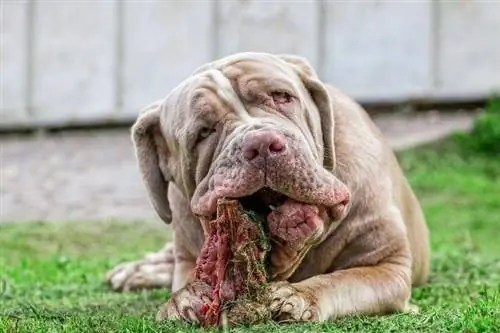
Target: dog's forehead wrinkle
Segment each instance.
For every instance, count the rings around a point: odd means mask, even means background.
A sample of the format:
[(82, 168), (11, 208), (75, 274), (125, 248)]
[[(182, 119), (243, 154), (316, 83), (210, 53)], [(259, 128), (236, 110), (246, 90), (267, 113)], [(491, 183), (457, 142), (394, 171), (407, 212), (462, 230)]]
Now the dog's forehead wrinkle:
[(219, 70), (212, 69), (206, 72), (216, 84), (217, 90), (217, 96), (223, 100), (226, 103), (231, 106), (238, 117), (245, 119), (250, 118), (247, 110), (237, 94), (228, 78)]
[[(278, 56), (266, 53), (250, 52), (245, 52), (233, 55), (232, 55), (216, 60), (197, 69), (194, 73), (196, 75), (203, 75), (209, 72), (216, 70), (226, 74), (234, 73), (235, 69), (238, 73), (237, 77), (251, 75), (261, 73), (268, 77), (271, 73), (274, 76), (281, 76), (287, 81), (290, 81), (286, 79), (292, 77), (298, 79), (293, 81), (300, 81), (293, 67), (288, 63), (284, 61)], [(294, 83), (294, 89), (298, 88)]]
[(187, 96), (191, 94), (196, 86), (198, 86), (203, 79), (200, 75), (193, 75), (185, 79), (171, 90), (166, 96), (165, 101), (171, 104), (178, 104), (182, 100), (186, 100)]

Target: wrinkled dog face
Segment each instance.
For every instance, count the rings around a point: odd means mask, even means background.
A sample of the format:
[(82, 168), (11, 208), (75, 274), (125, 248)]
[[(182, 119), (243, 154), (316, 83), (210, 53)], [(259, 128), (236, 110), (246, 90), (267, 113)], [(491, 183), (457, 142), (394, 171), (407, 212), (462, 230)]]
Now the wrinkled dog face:
[[(280, 242), (293, 250), (297, 262), (314, 242), (320, 239), (330, 220), (344, 214), (349, 201), (348, 189), (331, 173), (334, 166), (333, 119), (330, 101), (325, 89), (307, 63), (301, 58), (278, 57), (265, 54), (247, 53), (223, 59), (205, 66), (175, 89), (158, 108), (159, 132), (153, 140), (157, 147), (157, 163), (164, 178), (174, 181), (191, 200), (191, 210), (205, 222), (214, 218), (218, 199), (224, 197), (239, 198), (245, 207), (253, 210), (267, 219), (270, 233)], [(277, 276), (290, 275), (290, 266), (275, 271)], [(136, 135), (135, 140), (140, 155), (140, 137)], [(157, 195), (150, 189), (151, 198), (158, 201)], [(158, 211), (165, 203), (158, 203), (154, 204)], [(162, 136), (167, 144), (161, 148)]]

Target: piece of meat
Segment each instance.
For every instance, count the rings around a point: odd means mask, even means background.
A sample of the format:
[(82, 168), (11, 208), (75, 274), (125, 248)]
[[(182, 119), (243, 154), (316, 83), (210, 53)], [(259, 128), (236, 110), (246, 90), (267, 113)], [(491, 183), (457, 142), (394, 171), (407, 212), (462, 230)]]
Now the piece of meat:
[(265, 260), (270, 247), (268, 239), (263, 229), (262, 221), (254, 214), (245, 211), (237, 200), (222, 199), (218, 201), (217, 216), (215, 220), (209, 221), (206, 227), (206, 235), (205, 242), (197, 262), (195, 277), (209, 285), (212, 289), (212, 303), (204, 305), (202, 310), (205, 316), (203, 324), (206, 326), (221, 325), (221, 315), (224, 311), (230, 324), (260, 321), (267, 315), (264, 305), (257, 299), (262, 295), (267, 279)]

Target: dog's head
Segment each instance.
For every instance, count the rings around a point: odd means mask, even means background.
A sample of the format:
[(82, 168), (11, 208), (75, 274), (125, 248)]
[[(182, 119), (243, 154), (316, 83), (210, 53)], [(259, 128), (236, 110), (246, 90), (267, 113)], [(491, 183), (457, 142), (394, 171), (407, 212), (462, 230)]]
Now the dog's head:
[[(171, 218), (167, 192), (169, 182), (174, 182), (191, 201), (191, 209), (203, 222), (212, 219), (216, 213), (217, 200), (222, 197), (237, 198), (248, 208), (268, 218), (280, 207), (294, 206), (290, 202), (316, 208), (315, 213), (298, 210), (299, 220), (308, 218), (307, 214), (316, 214), (321, 217), (310, 225), (316, 229), (297, 252), (296, 259), (274, 275), (286, 278), (291, 274), (311, 245), (321, 239), (331, 220), (346, 214), (349, 198), (348, 188), (334, 175), (335, 162), (334, 119), (331, 101), (328, 92), (308, 62), (300, 57), (284, 55), (277, 56), (263, 53), (240, 53), (205, 65), (178, 86), (163, 100), (149, 106), (142, 111), (132, 131), (141, 172), (156, 211), (164, 221), (169, 222)], [(274, 222), (287, 223), (275, 216)]]

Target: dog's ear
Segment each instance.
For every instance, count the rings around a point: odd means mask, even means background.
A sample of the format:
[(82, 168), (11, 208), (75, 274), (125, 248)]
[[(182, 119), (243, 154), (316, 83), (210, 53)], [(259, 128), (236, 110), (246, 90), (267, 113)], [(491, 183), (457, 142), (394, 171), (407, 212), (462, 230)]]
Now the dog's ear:
[(334, 126), (334, 119), (332, 102), (330, 96), (327, 91), (325, 86), (321, 81), (313, 68), (307, 59), (299, 56), (284, 54), (286, 55), (279, 55), (280, 58), (292, 66), (298, 74), (304, 85), (309, 92), (318, 109), (321, 121), (323, 139), (324, 153), (323, 165), (328, 170), (333, 171), (335, 166)]
[(132, 128), (132, 137), (142, 178), (146, 186), (151, 203), (159, 216), (165, 223), (171, 223), (172, 215), (168, 200), (168, 186), (171, 179), (171, 175), (168, 169), (168, 165), (169, 151), (160, 127), (160, 112), (162, 108), (162, 102), (158, 101), (142, 109), (138, 118)]

